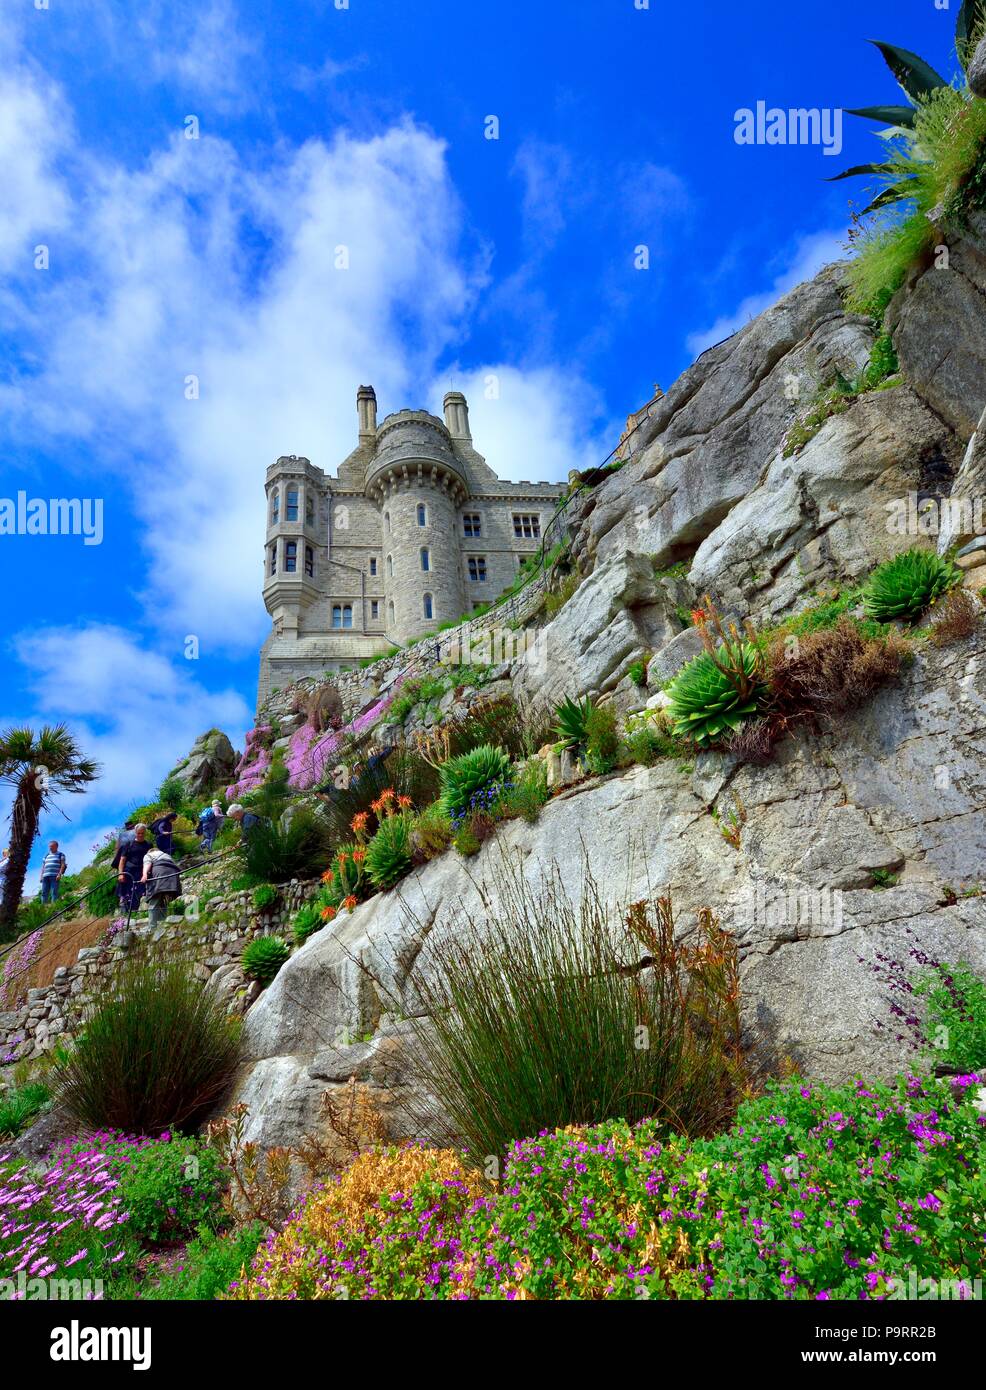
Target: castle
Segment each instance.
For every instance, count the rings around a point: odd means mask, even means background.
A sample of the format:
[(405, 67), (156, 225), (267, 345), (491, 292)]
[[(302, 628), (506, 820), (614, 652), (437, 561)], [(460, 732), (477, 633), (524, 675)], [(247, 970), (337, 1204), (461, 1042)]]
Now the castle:
[(357, 392), (358, 444), (331, 476), (302, 456), (281, 457), (268, 469), (265, 484), (267, 516), (263, 596), (274, 625), (261, 650), (258, 700), (302, 677), (350, 668), (461, 617), (498, 597), (513, 581), (523, 560), (536, 552), (563, 488), (562, 484), (501, 481), (472, 445), (466, 398), (455, 390), (444, 396), (444, 421), (425, 411), (402, 409), (377, 424), (374, 387), (362, 385)]

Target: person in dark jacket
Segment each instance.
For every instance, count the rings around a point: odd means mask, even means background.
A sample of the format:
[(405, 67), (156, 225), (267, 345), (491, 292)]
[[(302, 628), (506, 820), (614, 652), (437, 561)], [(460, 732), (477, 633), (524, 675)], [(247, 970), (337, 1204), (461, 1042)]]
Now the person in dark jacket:
[(157, 849), (170, 856), (173, 852), (173, 828), (178, 812), (171, 811), (153, 821), (150, 827), (151, 833), (154, 835)]
[(134, 840), (119, 846), (111, 864), (118, 872), (118, 893), (121, 911), (135, 911), (140, 902), (146, 888), (142, 882), (144, 859), (148, 852), (153, 847), (147, 836), (147, 826), (139, 822), (134, 828)]

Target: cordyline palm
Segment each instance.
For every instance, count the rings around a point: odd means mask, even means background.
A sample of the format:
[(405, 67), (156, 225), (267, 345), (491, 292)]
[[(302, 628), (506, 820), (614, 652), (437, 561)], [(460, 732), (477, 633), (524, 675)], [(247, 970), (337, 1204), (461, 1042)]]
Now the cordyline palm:
[(0, 734), (0, 781), (15, 787), (15, 796), (11, 819), (10, 851), (0, 912), (0, 933), (12, 925), (20, 902), (28, 865), (41, 813), (49, 808), (53, 795), (60, 791), (80, 792), (99, 775), (100, 765), (82, 755), (75, 740), (63, 724), (44, 726), (37, 735), (29, 728), (11, 728)]

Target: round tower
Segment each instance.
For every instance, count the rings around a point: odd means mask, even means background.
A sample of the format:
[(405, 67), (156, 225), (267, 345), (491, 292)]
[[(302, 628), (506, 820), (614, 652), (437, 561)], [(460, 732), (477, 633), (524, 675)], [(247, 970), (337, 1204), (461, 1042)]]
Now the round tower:
[(381, 514), (386, 631), (389, 637), (401, 641), (436, 630), (439, 624), (461, 616), (468, 608), (457, 537), (459, 510), (469, 495), (468, 485), (445, 424), (427, 412), (405, 410), (387, 417), (377, 429), (375, 455), (367, 473), (367, 494), (376, 502)]
[(263, 594), (266, 606), (282, 635), (297, 633), (303, 613), (318, 596), (319, 571), (324, 559), (324, 546), (320, 544), (321, 474), (306, 457), (281, 456), (268, 470), (265, 487), (267, 507)]

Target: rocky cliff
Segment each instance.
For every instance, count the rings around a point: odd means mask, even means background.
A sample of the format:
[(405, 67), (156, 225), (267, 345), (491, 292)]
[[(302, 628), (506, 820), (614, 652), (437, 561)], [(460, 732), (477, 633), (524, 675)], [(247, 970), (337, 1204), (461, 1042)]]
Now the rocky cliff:
[[(405, 1117), (418, 1100), (409, 1019), (421, 1013), (417, 987), (444, 932), (498, 930), (497, 885), (511, 863), (537, 888), (558, 868), (573, 898), (589, 875), (613, 904), (670, 888), (683, 932), (708, 905), (740, 941), (746, 1038), (768, 1042), (811, 1075), (835, 1081), (860, 1069), (889, 1075), (907, 1064), (887, 1019), (873, 963), (878, 954), (903, 959), (915, 941), (943, 960), (965, 960), (986, 975), (986, 838), (980, 810), (986, 781), (986, 637), (979, 635), (943, 649), (918, 644), (914, 662), (866, 708), (829, 731), (786, 740), (771, 766), (740, 765), (726, 752), (704, 752), (689, 766), (671, 760), (571, 786), (549, 802), (535, 826), (513, 820), (469, 862), (450, 851), (311, 937), (247, 1014), (248, 1059), (236, 1095), (251, 1108), (251, 1136), (265, 1143), (293, 1142), (317, 1125), (320, 1096), (354, 1075), (372, 1086), (395, 1134), (410, 1132)], [(948, 496), (975, 498), (982, 473), (986, 400), (986, 226), (974, 227), (951, 251), (950, 269), (923, 268), (899, 293), (888, 314), (902, 371), (870, 389), (853, 389), (812, 415), (831, 381), (860, 381), (877, 339), (873, 323), (843, 310), (839, 267), (830, 267), (696, 363), (656, 402), (626, 444), (627, 463), (572, 507), (572, 550), (583, 580), (556, 618), (540, 631), (537, 658), (514, 663), (513, 684), (520, 698), (593, 694), (638, 709), (698, 648), (683, 611), (708, 591), (732, 616), (769, 621), (796, 610), (827, 585), (846, 584), (913, 542), (915, 519), (942, 520), (940, 544), (968, 537), (968, 525), (947, 521)], [(986, 581), (981, 550), (966, 559), (968, 584)], [(630, 680), (630, 666), (648, 657), (650, 690)], [(731, 816), (739, 828), (733, 843), (721, 833)]]

